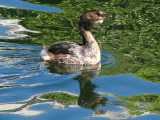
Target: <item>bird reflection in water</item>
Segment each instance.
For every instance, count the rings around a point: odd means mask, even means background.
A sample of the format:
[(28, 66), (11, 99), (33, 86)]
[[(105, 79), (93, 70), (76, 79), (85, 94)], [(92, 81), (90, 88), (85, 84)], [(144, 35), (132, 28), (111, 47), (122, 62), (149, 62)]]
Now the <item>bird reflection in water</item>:
[(48, 67), (51, 73), (61, 74), (62, 75), (67, 74), (80, 73), (76, 78), (75, 76), (74, 80), (78, 80), (80, 87), (80, 94), (78, 100), (78, 105), (85, 108), (94, 110), (96, 114), (102, 114), (106, 111), (96, 109), (100, 106), (102, 106), (106, 105), (107, 100), (108, 102), (107, 98), (103, 97), (100, 95), (94, 92), (95, 88), (97, 87), (96, 85), (92, 83), (92, 79), (96, 77), (99, 73), (101, 68), (101, 64), (99, 64), (92, 66), (87, 66), (71, 65), (53, 64), (49, 64)]

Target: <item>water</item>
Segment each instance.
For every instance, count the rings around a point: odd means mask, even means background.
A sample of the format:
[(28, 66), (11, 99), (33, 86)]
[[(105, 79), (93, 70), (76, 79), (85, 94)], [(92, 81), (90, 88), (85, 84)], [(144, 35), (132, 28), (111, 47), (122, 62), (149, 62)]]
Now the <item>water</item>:
[[(0, 38), (1, 36), (0, 48), (0, 119), (5, 120), (26, 120), (30, 119), (37, 120), (54, 120), (52, 119), (61, 120), (63, 119), (68, 120), (78, 120), (85, 119), (100, 120), (119, 119), (148, 120), (152, 119), (156, 120), (160, 119), (159, 110), (160, 89), (159, 88), (160, 84), (157, 80), (157, 68), (154, 67), (154, 73), (150, 72), (151, 66), (147, 66), (148, 64), (141, 63), (138, 61), (127, 60), (130, 54), (127, 55), (126, 49), (123, 49), (127, 58), (115, 53), (107, 51), (106, 47), (108, 47), (105, 42), (106, 38), (104, 34), (108, 34), (107, 38), (114, 37), (109, 34), (113, 32), (112, 28), (108, 33), (102, 30), (107, 29), (106, 26), (100, 26), (102, 29), (98, 26), (93, 29), (94, 34), (98, 30), (100, 31), (99, 42), (103, 50), (101, 51), (102, 55), (101, 64), (93, 67), (81, 66), (67, 66), (43, 63), (40, 58), (40, 51), (43, 49), (42, 44), (50, 44), (54, 41), (55, 42), (68, 39), (75, 41), (79, 38), (75, 24), (77, 24), (77, 20), (70, 20), (70, 14), (66, 14), (64, 10), (65, 15), (58, 13), (59, 14), (47, 13), (48, 12), (56, 12), (60, 10), (52, 7), (47, 8), (47, 6), (37, 6), (41, 8), (36, 8), (37, 5), (16, 0), (8, 1), (4, 1), (0, 1), (0, 5), (11, 7), (15, 7), (14, 9), (10, 8), (1, 8), (2, 17), (0, 21)], [(60, 99), (58, 101), (42, 99), (39, 98), (40, 95), (53, 92), (61, 94), (64, 93), (68, 94), (77, 98), (76, 102), (68, 101), (72, 104), (63, 103)], [(117, 41), (111, 39), (114, 43), (110, 44), (114, 46)], [(29, 11), (23, 9), (30, 9), (36, 11)], [(104, 24), (113, 24), (109, 21)], [(62, 98), (66, 101), (70, 98)], [(6, 22), (2, 21), (11, 21), (14, 23)], [(58, 3), (54, 6), (58, 7)], [(20, 12), (17, 8), (21, 8)], [(71, 15), (76, 11), (72, 11)], [(120, 49), (124, 48), (120, 45)], [(83, 2), (83, 5), (88, 3)], [(12, 14), (11, 11), (17, 15)], [(5, 32), (9, 30), (12, 32)], [(106, 42), (110, 43), (112, 42), (108, 41)]]
[(26, 9), (39, 11), (50, 12), (62, 12), (62, 10), (58, 8), (51, 7), (47, 6), (43, 6), (34, 4), (27, 3), (19, 0), (2, 0), (0, 1), (1, 5), (0, 3), (1, 7), (17, 8), (22, 9)]
[[(5, 43), (1, 42), (0, 45), (1, 52), (0, 53), (1, 68), (0, 72), (1, 86), (0, 112), (1, 110), (0, 119), (7, 119), (14, 118), (15, 120), (20, 119), (45, 119), (43, 118), (52, 119), (62, 119), (61, 113), (68, 119), (75, 119), (92, 118), (106, 117), (111, 119), (117, 116), (123, 115), (122, 119), (133, 118), (128, 114), (125, 113), (128, 111), (121, 107), (127, 103), (117, 99), (114, 95), (129, 97), (134, 95), (149, 94), (159, 94), (159, 84), (155, 83), (148, 82), (138, 78), (130, 74), (113, 76), (98, 76), (99, 72), (97, 71), (79, 71), (76, 73), (70, 73), (67, 68), (68, 75), (64, 70), (54, 66), (55, 68), (49, 66), (43, 63), (40, 59), (40, 51), (42, 47), (9, 43)], [(32, 99), (41, 93), (56, 92), (54, 91), (68, 92), (76, 95), (80, 95), (79, 98), (83, 100), (85, 97), (88, 99), (92, 98), (94, 100), (86, 100), (85, 103), (80, 103), (79, 102), (80, 106), (76, 105), (62, 105), (60, 102), (58, 106), (54, 101), (40, 101), (42, 102)], [(102, 55), (109, 57), (106, 59), (102, 58), (102, 64), (114, 62), (113, 54), (102, 51)], [(105, 115), (94, 115), (94, 111), (99, 110), (107, 111), (108, 112), (105, 117)], [(103, 103), (101, 107), (101, 105), (96, 105), (96, 107), (92, 107), (99, 101), (98, 98), (103, 98), (107, 104)], [(109, 111), (112, 115), (108, 117)], [(76, 72), (75, 71), (72, 66), (72, 71)], [(91, 95), (88, 98), (88, 93)]]

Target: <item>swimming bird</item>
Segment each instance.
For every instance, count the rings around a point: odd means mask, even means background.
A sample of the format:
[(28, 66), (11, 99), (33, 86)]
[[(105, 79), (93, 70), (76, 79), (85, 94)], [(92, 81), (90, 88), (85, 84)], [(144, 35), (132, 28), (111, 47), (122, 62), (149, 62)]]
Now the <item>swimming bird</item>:
[(86, 12), (80, 16), (79, 25), (79, 29), (84, 43), (80, 44), (73, 42), (68, 41), (60, 42), (56, 43), (52, 45), (47, 48), (45, 47), (41, 52), (41, 58), (46, 62), (56, 63), (61, 64), (67, 64), (92, 65), (96, 64), (100, 62), (101, 56), (100, 49), (95, 39), (90, 30), (91, 26), (95, 25), (96, 24), (103, 23), (103, 21), (105, 18), (109, 18), (113, 16), (111, 15), (110, 15), (100, 10), (91, 10)]

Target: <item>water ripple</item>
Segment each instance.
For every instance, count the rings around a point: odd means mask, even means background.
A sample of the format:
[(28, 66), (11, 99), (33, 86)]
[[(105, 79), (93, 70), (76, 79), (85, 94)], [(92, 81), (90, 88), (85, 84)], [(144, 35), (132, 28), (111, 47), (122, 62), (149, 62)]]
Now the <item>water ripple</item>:
[[(26, 32), (39, 33), (38, 31), (35, 31), (27, 29), (21, 25), (17, 24), (21, 21), (17, 19), (1, 19), (0, 22), (0, 26), (3, 26), (3, 30), (5, 27), (5, 30), (4, 32), (8, 35), (1, 34), (0, 37), (0, 38), (7, 39), (12, 39), (23, 38), (28, 36), (27, 34), (23, 34), (23, 32)], [(8, 30), (6, 30), (7, 29), (8, 27)], [(2, 30), (2, 27), (1, 28)]]
[(39, 56), (40, 46), (38, 49), (30, 48), (34, 46), (27, 46), (23, 45), (23, 48), (21, 45), (8, 43), (0, 43), (0, 64), (1, 68), (3, 68), (4, 69), (0, 70), (0, 79), (3, 80), (18, 80), (24, 78), (32, 77), (37, 75), (39, 74), (35, 72), (35, 73), (32, 72), (37, 66), (36, 62), (39, 61)]

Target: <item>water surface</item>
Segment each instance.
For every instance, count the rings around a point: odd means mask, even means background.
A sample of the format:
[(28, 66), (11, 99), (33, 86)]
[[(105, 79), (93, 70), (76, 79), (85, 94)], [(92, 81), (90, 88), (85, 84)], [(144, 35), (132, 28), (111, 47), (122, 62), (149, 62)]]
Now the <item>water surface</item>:
[(1, 0), (0, 3), (1, 7), (6, 7), (15, 8), (24, 9), (33, 10), (47, 12), (62, 12), (62, 10), (58, 8), (54, 7), (45, 6), (33, 4), (21, 1), (22, 0)]

